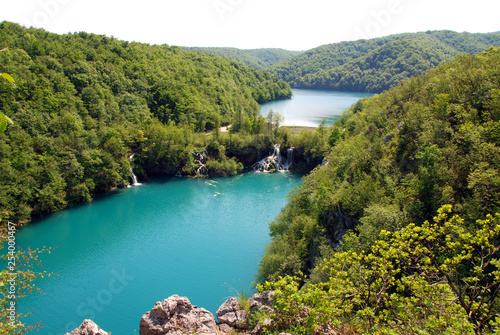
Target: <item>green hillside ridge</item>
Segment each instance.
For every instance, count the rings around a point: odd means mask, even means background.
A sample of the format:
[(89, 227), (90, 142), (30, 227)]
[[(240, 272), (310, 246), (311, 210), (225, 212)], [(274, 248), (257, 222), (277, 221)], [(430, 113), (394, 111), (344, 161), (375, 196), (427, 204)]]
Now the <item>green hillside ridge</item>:
[(477, 55), (462, 55), (379, 95), (362, 100), (346, 111), (331, 129), (329, 141), (331, 148), (324, 164), (304, 178), (303, 185), (290, 196), (280, 215), (270, 225), (272, 240), (260, 263), (258, 282), (270, 281), (259, 289), (277, 291), (275, 322), (270, 329), (292, 333), (387, 334), (424, 334), (434, 333), (489, 334), (498, 331), (500, 276), (500, 215), (490, 216), (500, 211), (500, 48), (490, 48)]
[(421, 74), (429, 69), (433, 68), (443, 60), (449, 60), (461, 53), (468, 53), (475, 54), (482, 51), (491, 46), (500, 46), (500, 32), (482, 34), (458, 33), (450, 31), (430, 31), (426, 32), (398, 34), (385, 37), (324, 45), (310, 50), (281, 62), (268, 69), (271, 73), (286, 81), (294, 88), (325, 89), (379, 93), (398, 84), (402, 80), (406, 80), (412, 76)]
[[(130, 179), (131, 155), (135, 172), (141, 176), (154, 175), (195, 175), (199, 166), (194, 157), (197, 152), (209, 151), (207, 167), (211, 175), (234, 174), (242, 168), (238, 161), (226, 155), (226, 148), (236, 150), (248, 143), (265, 148), (272, 145), (272, 137), (252, 135), (266, 131), (265, 120), (260, 114), (259, 102), (291, 97), (291, 89), (285, 82), (232, 60), (164, 45), (158, 46), (122, 41), (85, 32), (58, 36), (40, 29), (27, 29), (9, 22), (1, 22), (0, 27), (0, 49), (8, 48), (0, 54), (0, 72), (9, 74), (16, 80), (14, 85), (5, 80), (0, 83), (0, 110), (14, 121), (0, 137), (0, 214), (3, 220), (24, 221), (36, 216), (56, 211), (81, 202), (89, 201), (97, 194), (128, 185)], [(234, 137), (224, 136), (218, 132), (219, 126), (233, 124)], [(213, 136), (207, 136), (206, 131), (213, 131)]]
[(292, 51), (276, 48), (245, 49), (232, 48), (226, 47), (181, 47), (182, 49), (206, 53), (228, 58), (239, 62), (258, 70), (264, 70), (282, 61), (301, 53), (300, 51)]

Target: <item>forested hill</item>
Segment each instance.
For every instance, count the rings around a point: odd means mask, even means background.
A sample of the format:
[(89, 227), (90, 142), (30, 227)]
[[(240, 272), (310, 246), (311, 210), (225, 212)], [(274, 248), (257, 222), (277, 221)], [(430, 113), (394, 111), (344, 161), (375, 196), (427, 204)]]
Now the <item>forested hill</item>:
[[(134, 167), (143, 173), (162, 174), (188, 173), (194, 169), (192, 153), (196, 146), (204, 148), (210, 138), (203, 132), (231, 123), (237, 127), (244, 122), (248, 129), (258, 129), (263, 122), (258, 103), (270, 100), (288, 98), (292, 95), (289, 85), (265, 72), (261, 72), (229, 59), (164, 45), (158, 46), (122, 41), (104, 36), (84, 33), (57, 35), (38, 29), (27, 29), (9, 22), (1, 22), (0, 30), (0, 72), (9, 74), (16, 80), (13, 85), (6, 80), (0, 81), (0, 111), (14, 121), (0, 137), (0, 219), (9, 211), (13, 220), (25, 220), (34, 215), (53, 212), (82, 201), (90, 201), (94, 195), (128, 184), (131, 166), (128, 157), (134, 153)], [(228, 160), (220, 149), (218, 157), (234, 172), (236, 163)]]
[(394, 231), (412, 222), (418, 223), (432, 219), (439, 207), (445, 204), (453, 204), (455, 212), (461, 214), (469, 224), (489, 213), (500, 212), (500, 60), (500, 48), (491, 48), (476, 56), (462, 55), (455, 60), (441, 65), (425, 74), (406, 81), (397, 87), (368, 99), (362, 100), (345, 112), (332, 128), (330, 139), (331, 150), (327, 157), (327, 163), (316, 169), (304, 179), (303, 185), (292, 197), (280, 216), (270, 227), (274, 238), (263, 261), (261, 271), (264, 278), (277, 278), (277, 275), (291, 274), (312, 264), (311, 254), (321, 251), (321, 243), (338, 243), (346, 229), (354, 228), (358, 248), (367, 250), (381, 230)]
[[(321, 333), (342, 333), (347, 329), (354, 334), (430, 334), (434, 333), (491, 334), (498, 331), (496, 320), (500, 317), (500, 265), (498, 261), (500, 246), (500, 213), (500, 191), (500, 48), (490, 48), (477, 55), (462, 55), (379, 95), (362, 100), (345, 112), (332, 128), (329, 142), (331, 149), (323, 165), (304, 178), (303, 185), (290, 196), (287, 205), (270, 227), (272, 239), (260, 264), (259, 279), (272, 281), (262, 289), (276, 291), (275, 330), (291, 333), (313, 333), (319, 329)], [(302, 273), (309, 273), (316, 266), (310, 277), (304, 278)]]
[(248, 49), (227, 48), (221, 47), (181, 47), (182, 49), (202, 52), (217, 55), (235, 60), (258, 70), (264, 70), (278, 63), (301, 53), (300, 51), (291, 51), (282, 49), (274, 48)]
[(281, 62), (270, 68), (270, 72), (289, 83), (292, 87), (299, 88), (328, 89), (379, 93), (412, 76), (421, 74), (445, 60), (449, 60), (461, 53), (468, 53), (475, 54), (482, 51), (491, 46), (500, 46), (500, 32), (483, 34), (458, 33), (450, 31), (431, 31), (423, 33), (410, 33), (394, 35), (386, 37), (325, 45), (305, 52)]

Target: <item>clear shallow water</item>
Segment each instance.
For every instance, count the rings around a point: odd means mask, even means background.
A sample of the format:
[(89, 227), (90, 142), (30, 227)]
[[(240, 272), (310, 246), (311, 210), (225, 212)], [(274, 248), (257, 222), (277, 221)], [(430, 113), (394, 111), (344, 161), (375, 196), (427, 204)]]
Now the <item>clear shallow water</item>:
[(370, 93), (349, 92), (318, 90), (293, 89), (293, 95), (292, 99), (275, 101), (261, 104), (261, 114), (266, 116), (271, 109), (275, 112), (278, 112), (285, 117), (284, 125), (293, 126), (301, 126), (316, 127), (321, 123), (323, 119), (327, 119), (327, 124), (330, 125), (341, 116), (343, 112), (359, 100), (365, 97), (370, 97), (374, 95)]
[(121, 190), (88, 204), (60, 212), (29, 225), (16, 234), (18, 247), (58, 246), (54, 252), (41, 257), (46, 270), (60, 275), (38, 281), (38, 285), (47, 295), (34, 294), (17, 302), (21, 312), (35, 312), (26, 321), (33, 323), (41, 320), (46, 327), (36, 334), (62, 334), (75, 328), (86, 318), (91, 318), (103, 329), (117, 335), (138, 334), (140, 317), (152, 308), (155, 302), (176, 294), (189, 297), (193, 304), (214, 312), (228, 297), (236, 295), (234, 290), (249, 290), (265, 247), (269, 240), (268, 222), (272, 221), (286, 202), (286, 196), (292, 188), (300, 183), (300, 176), (288, 173), (264, 174), (250, 173), (234, 177), (209, 180), (177, 179), (173, 178), (149, 182), (137, 187)]

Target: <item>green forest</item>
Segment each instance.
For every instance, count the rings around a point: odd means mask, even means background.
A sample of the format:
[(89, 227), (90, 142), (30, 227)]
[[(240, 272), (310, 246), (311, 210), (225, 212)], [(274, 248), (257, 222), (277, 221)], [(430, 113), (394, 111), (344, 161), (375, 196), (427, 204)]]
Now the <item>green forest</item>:
[(434, 334), (481, 334), (498, 333), (500, 306), (498, 296), (500, 289), (500, 173), (500, 48), (490, 48), (477, 55), (462, 55), (379, 95), (361, 100), (344, 113), (331, 129), (328, 141), (331, 148), (324, 164), (305, 177), (302, 186), (289, 196), (288, 203), (270, 227), (272, 241), (261, 261), (258, 277), (260, 290), (274, 290), (276, 294), (274, 322), (267, 330), (306, 334)]
[(272, 48), (250, 49), (224, 48), (225, 47), (181, 47), (182, 49), (201, 52), (229, 58), (235, 60), (258, 70), (264, 70), (269, 68), (274, 65), (301, 53), (300, 51), (292, 51), (281, 49)]
[[(9, 221), (21, 224), (129, 185), (132, 171), (142, 180), (158, 176), (210, 177), (235, 175), (267, 153), (274, 144), (296, 149), (296, 172), (310, 172), (291, 194), (278, 217), (269, 224), (271, 240), (259, 265), (255, 286), (261, 291), (274, 290), (273, 314), (258, 310), (250, 319), (262, 323), (262, 333), (325, 334), (500, 334), (500, 213), (500, 47), (500, 33), (473, 34), (444, 31), (397, 35), (369, 40), (331, 44), (298, 54), (276, 49), (261, 49), (244, 52), (223, 48), (188, 50), (175, 46), (142, 44), (84, 32), (60, 35), (3, 21), (0, 26), (0, 240), (5, 240)], [(324, 122), (314, 130), (286, 127), (279, 112), (261, 116), (259, 103), (292, 97), (291, 87), (382, 92), (353, 104), (331, 127)], [(15, 256), (25, 270), (18, 272), (22, 294), (37, 292), (32, 281), (48, 273), (37, 272), (38, 254), (51, 248), (28, 250)], [(23, 334), (34, 328), (9, 329), (1, 322), (0, 327)], [(7, 303), (4, 285), (1, 317), (5, 316)]]
[(293, 88), (301, 88), (367, 92), (378, 93), (395, 86), (401, 81), (416, 75), (422, 74), (441, 63), (463, 53), (475, 54), (484, 50), (490, 46), (500, 46), (500, 33), (477, 34), (463, 33), (458, 33), (450, 31), (430, 31), (419, 33), (407, 33), (372, 39), (338, 43), (320, 46), (285, 60), (272, 66), (268, 71), (289, 83)]
[[(12, 77), (15, 83), (0, 78), (0, 111), (12, 121), (0, 136), (0, 207), (4, 224), (7, 219), (22, 222), (43, 214), (54, 212), (78, 203), (90, 201), (94, 196), (129, 184), (131, 167), (141, 178), (158, 175), (195, 175), (199, 165), (194, 158), (196, 152), (209, 151), (207, 166), (211, 175), (230, 175), (240, 171), (244, 166), (234, 157), (247, 146), (267, 152), (274, 142), (274, 131), (265, 136), (256, 135), (269, 131), (265, 120), (260, 114), (259, 102), (290, 98), (291, 90), (288, 84), (271, 76), (268, 72), (261, 72), (229, 59), (162, 45), (151, 45), (121, 41), (103, 36), (85, 33), (58, 35), (39, 29), (27, 29), (13, 23), (3, 22), (0, 26), (0, 71)], [(231, 124), (233, 134), (219, 134), (219, 128)]]

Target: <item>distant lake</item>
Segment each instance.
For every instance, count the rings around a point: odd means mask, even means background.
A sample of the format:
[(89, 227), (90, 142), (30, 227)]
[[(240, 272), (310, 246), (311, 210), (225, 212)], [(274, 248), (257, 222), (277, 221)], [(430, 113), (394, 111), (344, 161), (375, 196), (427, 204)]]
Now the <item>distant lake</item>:
[(261, 104), (261, 111), (262, 115), (266, 116), (270, 110), (281, 113), (285, 117), (284, 125), (293, 126), (300, 126), (317, 127), (325, 118), (329, 126), (343, 114), (343, 112), (359, 100), (363, 98), (374, 96), (370, 93), (351, 92), (299, 89), (293, 89), (293, 96), (291, 100), (280, 100)]

